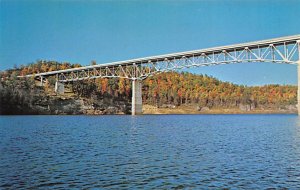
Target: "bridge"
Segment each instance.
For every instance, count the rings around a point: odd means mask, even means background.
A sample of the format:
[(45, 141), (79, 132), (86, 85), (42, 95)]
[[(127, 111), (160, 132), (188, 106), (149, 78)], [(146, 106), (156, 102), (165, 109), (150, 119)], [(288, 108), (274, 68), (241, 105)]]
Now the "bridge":
[(146, 78), (162, 72), (172, 71), (185, 68), (207, 66), (235, 63), (258, 62), (281, 63), (297, 65), (298, 77), (298, 93), (297, 97), (298, 103), (298, 114), (300, 114), (300, 35), (293, 35), (295, 36), (290, 36), (246, 43), (197, 50), (154, 56), (128, 60), (82, 67), (48, 72), (27, 75), (18, 77), (33, 77), (41, 81), (41, 83), (50, 76), (55, 76), (56, 80), (55, 87), (55, 91), (60, 94), (64, 93), (64, 83), (68, 82), (99, 78), (109, 78), (116, 77), (128, 79), (132, 81), (132, 115), (142, 114), (142, 80), (146, 79)]

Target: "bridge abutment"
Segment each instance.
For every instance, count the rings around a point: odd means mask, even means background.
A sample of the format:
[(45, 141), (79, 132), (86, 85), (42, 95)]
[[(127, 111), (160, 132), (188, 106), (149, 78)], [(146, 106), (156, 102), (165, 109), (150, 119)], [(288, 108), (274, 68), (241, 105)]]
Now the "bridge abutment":
[(142, 114), (142, 81), (140, 80), (135, 80), (137, 79), (133, 80), (132, 81), (132, 115), (138, 115)]
[(55, 87), (55, 92), (58, 94), (64, 94), (64, 84), (57, 81), (56, 80)]

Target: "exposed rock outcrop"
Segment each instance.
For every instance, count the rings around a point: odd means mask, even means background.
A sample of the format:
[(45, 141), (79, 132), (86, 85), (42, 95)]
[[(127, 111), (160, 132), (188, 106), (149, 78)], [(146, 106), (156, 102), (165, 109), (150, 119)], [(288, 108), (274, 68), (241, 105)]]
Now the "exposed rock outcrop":
[(114, 98), (109, 98), (95, 99), (76, 97), (51, 96), (50, 96), (34, 96), (32, 102), (29, 104), (19, 104), (7, 102), (1, 102), (0, 114), (21, 114), (19, 115), (28, 114), (38, 114), (45, 115), (49, 114), (60, 115), (69, 115), (86, 114), (93, 115), (116, 114), (130, 114), (131, 106), (130, 102), (128, 102)]

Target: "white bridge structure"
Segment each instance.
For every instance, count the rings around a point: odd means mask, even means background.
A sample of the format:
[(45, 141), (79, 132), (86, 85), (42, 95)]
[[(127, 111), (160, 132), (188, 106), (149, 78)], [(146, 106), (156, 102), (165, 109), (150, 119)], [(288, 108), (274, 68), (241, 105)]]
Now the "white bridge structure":
[(298, 94), (297, 98), (298, 102), (298, 113), (300, 113), (300, 35), (284, 37), (239, 44), (197, 50), (161, 55), (128, 60), (82, 67), (48, 72), (34, 74), (18, 77), (34, 77), (38, 79), (42, 82), (50, 76), (55, 76), (56, 80), (55, 91), (59, 93), (63, 93), (64, 89), (63, 83), (82, 80), (98, 78), (105, 78), (117, 77), (132, 80), (132, 115), (142, 114), (142, 80), (161, 72), (174, 71), (185, 68), (207, 66), (235, 63), (256, 62), (261, 62), (293, 64), (297, 66), (298, 76)]

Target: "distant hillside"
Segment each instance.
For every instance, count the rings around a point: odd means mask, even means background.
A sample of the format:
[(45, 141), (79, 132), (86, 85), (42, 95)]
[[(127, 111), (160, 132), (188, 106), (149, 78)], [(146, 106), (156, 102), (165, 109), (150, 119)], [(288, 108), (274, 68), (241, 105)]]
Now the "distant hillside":
[(237, 106), (240, 104), (249, 105), (255, 108), (259, 106), (283, 106), (296, 104), (297, 100), (297, 89), (295, 86), (287, 85), (269, 85), (253, 87), (249, 87), (241, 85), (238, 85), (227, 82), (223, 82), (213, 77), (210, 77), (206, 75), (199, 75), (188, 73), (178, 73), (174, 72), (172, 73), (163, 73), (150, 78), (144, 81), (144, 101), (152, 104), (156, 104), (160, 105), (166, 103), (178, 105), (191, 103), (209, 107), (230, 107)]
[[(51, 77), (42, 88), (38, 84), (33, 78), (23, 79), (19, 79), (15, 76), (71, 68), (80, 67), (80, 64), (60, 63), (53, 61), (38, 61), (38, 62), (8, 70), (0, 72), (1, 83), (0, 84), (0, 96), (1, 114), (99, 114), (130, 113), (131, 89), (131, 82), (128, 80), (115, 78), (111, 79), (103, 78), (94, 79), (66, 84), (67, 93), (63, 96), (58, 96), (53, 92), (55, 80)], [(186, 105), (191, 105), (196, 106), (198, 110), (237, 108), (243, 110), (264, 109), (294, 111), (297, 99), (297, 87), (289, 85), (269, 85), (254, 87), (250, 87), (223, 82), (213, 77), (205, 75), (198, 75), (189, 73), (167, 72), (148, 78), (143, 81), (143, 103), (157, 107), (174, 107)]]

